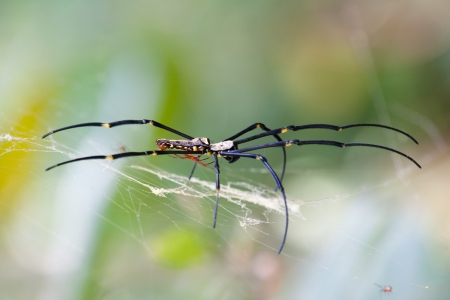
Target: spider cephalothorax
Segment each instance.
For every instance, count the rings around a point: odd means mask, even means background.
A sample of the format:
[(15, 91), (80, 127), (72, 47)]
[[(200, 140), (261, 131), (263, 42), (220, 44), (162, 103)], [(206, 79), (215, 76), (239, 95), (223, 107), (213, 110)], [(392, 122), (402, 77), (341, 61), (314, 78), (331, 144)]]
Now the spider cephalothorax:
[[(328, 140), (282, 140), (279, 135), (291, 131), (310, 129), (324, 129), (338, 131), (355, 127), (378, 127), (398, 132), (417, 142), (413, 137), (403, 131), (389, 126), (376, 124), (353, 124), (341, 126), (326, 124), (311, 124), (295, 126), (291, 125), (272, 130), (261, 123), (255, 123), (232, 136), (217, 143), (211, 144), (209, 139), (204, 137), (195, 138), (153, 120), (141, 119), (143, 120), (123, 120), (109, 123), (95, 122), (77, 124), (57, 129), (46, 134), (42, 138), (57, 132), (73, 128), (94, 126), (108, 128), (122, 125), (141, 124), (149, 124), (173, 133), (186, 139), (184, 140), (158, 139), (156, 142), (158, 150), (154, 150), (138, 152), (124, 152), (111, 155), (101, 155), (82, 157), (62, 162), (46, 169), (47, 171), (61, 165), (83, 160), (104, 159), (113, 160), (126, 157), (154, 155), (169, 155), (194, 161), (194, 167), (189, 175), (190, 179), (197, 165), (206, 166), (211, 163), (203, 163), (200, 157), (205, 154), (213, 156), (216, 176), (216, 198), (213, 216), (213, 228), (216, 224), (220, 186), (220, 171), (218, 158), (222, 157), (231, 164), (242, 157), (260, 160), (270, 173), (283, 197), (285, 212), (285, 227), (283, 237), (278, 252), (281, 253), (286, 240), (289, 220), (287, 202), (282, 182), (286, 165), (286, 156), (285, 147), (295, 145), (299, 146), (308, 145), (322, 145), (333, 146), (342, 148), (358, 146), (376, 148), (390, 151), (398, 154), (410, 160), (420, 168), (419, 164), (409, 156), (397, 150), (380, 145), (364, 143), (345, 143)], [(263, 155), (255, 153), (245, 153), (251, 151), (280, 146), (283, 151), (283, 165), (280, 177), (274, 170)], [(277, 141), (238, 149), (238, 145), (267, 136), (273, 136)], [(264, 132), (237, 140), (237, 138), (257, 128), (261, 128)]]

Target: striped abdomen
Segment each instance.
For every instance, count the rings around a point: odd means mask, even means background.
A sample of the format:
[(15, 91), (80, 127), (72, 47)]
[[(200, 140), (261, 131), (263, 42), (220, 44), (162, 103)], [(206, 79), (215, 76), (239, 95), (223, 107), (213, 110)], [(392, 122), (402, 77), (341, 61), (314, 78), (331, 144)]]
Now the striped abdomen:
[(204, 152), (210, 150), (210, 142), (208, 138), (201, 137), (203, 138), (195, 138), (191, 140), (180, 140), (160, 139), (156, 139), (156, 143), (159, 150), (173, 149), (177, 149), (189, 151), (193, 151)]

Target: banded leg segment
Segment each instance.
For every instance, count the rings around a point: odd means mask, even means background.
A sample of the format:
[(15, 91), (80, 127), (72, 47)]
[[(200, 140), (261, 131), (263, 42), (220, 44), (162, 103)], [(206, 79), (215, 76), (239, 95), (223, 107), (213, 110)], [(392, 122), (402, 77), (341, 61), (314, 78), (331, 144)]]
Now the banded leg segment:
[(341, 126), (332, 125), (328, 124), (313, 124), (301, 125), (297, 126), (291, 125), (284, 127), (272, 130), (259, 134), (235, 141), (233, 142), (237, 145), (257, 139), (267, 136), (285, 133), (289, 131), (296, 131), (308, 129), (323, 129), (332, 130), (340, 132), (346, 129), (357, 127), (376, 127), (390, 130), (395, 131), (404, 135), (409, 138), (417, 144), (418, 144), (417, 140), (407, 133), (403, 131), (396, 128), (384, 125), (376, 124), (362, 123), (360, 124), (352, 124)]
[(90, 160), (99, 160), (103, 159), (110, 160), (114, 160), (127, 157), (140, 156), (145, 156), (154, 155), (152, 156), (161, 155), (180, 155), (199, 154), (199, 151), (176, 151), (164, 150), (166, 151), (160, 150), (152, 151), (132, 152), (128, 152), (120, 153), (109, 155), (99, 155), (82, 157), (62, 162), (54, 165), (46, 169), (45, 171), (48, 171), (56, 167), (70, 163), (79, 161)]
[[(285, 193), (284, 188), (280, 179), (272, 167), (271, 167), (266, 158), (258, 154), (248, 153), (230, 152), (224, 151), (220, 151), (218, 154), (222, 156), (245, 157), (255, 159), (261, 161), (271, 174), (276, 184), (282, 195), (284, 203), (285, 211), (285, 227), (283, 236), (281, 244), (278, 250), (278, 254), (280, 254), (284, 246), (287, 236), (289, 218), (287, 202)], [(280, 143), (279, 141), (275, 143)]]
[(418, 162), (406, 154), (397, 150), (387, 147), (379, 145), (374, 144), (362, 143), (344, 143), (335, 141), (327, 140), (303, 140), (293, 139), (295, 140), (290, 140), (259, 145), (233, 150), (223, 153), (223, 156), (230, 156), (229, 153), (239, 153), (251, 151), (261, 149), (275, 147), (285, 147), (290, 146), (294, 144), (299, 146), (306, 145), (322, 145), (333, 146), (342, 148), (359, 146), (357, 147), (366, 147), (377, 148), (393, 152), (402, 156), (408, 159), (412, 162), (418, 167), (421, 168)]
[(127, 125), (142, 125), (149, 124), (156, 127), (160, 128), (178, 135), (190, 140), (195, 138), (171, 128), (153, 120), (141, 119), (143, 120), (125, 120), (117, 121), (109, 123), (96, 122), (82, 123), (64, 127), (51, 131), (41, 137), (43, 139), (52, 134), (62, 131), (74, 128), (85, 127), (99, 127), (110, 128), (118, 126)]

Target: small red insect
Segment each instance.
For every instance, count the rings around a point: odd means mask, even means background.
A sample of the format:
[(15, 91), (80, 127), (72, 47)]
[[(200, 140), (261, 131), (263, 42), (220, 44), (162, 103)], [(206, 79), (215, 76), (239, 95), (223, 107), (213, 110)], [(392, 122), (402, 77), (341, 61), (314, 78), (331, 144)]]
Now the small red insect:
[(120, 142), (118, 143), (114, 143), (111, 147), (112, 150), (120, 152), (125, 152), (127, 151), (127, 147), (122, 143)]
[(200, 160), (201, 155), (196, 156), (185, 154), (183, 156), (177, 155), (171, 155), (171, 157), (183, 159), (188, 159), (193, 161), (199, 164), (204, 167), (206, 167), (213, 162), (206, 163), (206, 164), (201, 162), (205, 160), (209, 158), (208, 157), (201, 159)]
[(380, 288), (380, 293), (391, 293), (393, 289), (392, 286), (382, 286), (378, 284), (374, 283), (374, 284)]

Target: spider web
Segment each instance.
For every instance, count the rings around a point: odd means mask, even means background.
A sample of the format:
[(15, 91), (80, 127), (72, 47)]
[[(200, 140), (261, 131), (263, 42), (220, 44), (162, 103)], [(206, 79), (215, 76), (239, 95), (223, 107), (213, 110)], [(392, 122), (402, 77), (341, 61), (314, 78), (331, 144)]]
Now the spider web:
[[(130, 150), (128, 146), (117, 142), (118, 136), (111, 130), (107, 131), (110, 140), (106, 142), (103, 129), (89, 131), (87, 135), (78, 131), (60, 138), (55, 135), (43, 140), (33, 132), (28, 132), (10, 121), (10, 131), (0, 134), (2, 162), (15, 160), (16, 165), (13, 169), (2, 168), (16, 176), (21, 174), (22, 164), (35, 164), (37, 168), (28, 171), (33, 179), (20, 193), (22, 207), (12, 209), (18, 217), (7, 234), (8, 245), (16, 257), (28, 269), (51, 274), (46, 289), (48, 293), (61, 284), (56, 278), (63, 274), (72, 272), (88, 261), (101, 228), (105, 226), (146, 253), (154, 260), (159, 260), (168, 246), (159, 240), (161, 235), (177, 232), (188, 233), (202, 248), (252, 257), (256, 247), (269, 255), (275, 255), (284, 229), (284, 210), (282, 198), (268, 180), (267, 184), (260, 183), (259, 178), (271, 177), (264, 167), (241, 167), (237, 164), (228, 166), (222, 161), (222, 180), (217, 228), (211, 229), (215, 198), (214, 169), (198, 168), (193, 178), (188, 181), (187, 174), (193, 163), (186, 160), (176, 160), (178, 167), (185, 172), (169, 172), (164, 166), (171, 158), (158, 157), (161, 161), (152, 161), (147, 157), (108, 161), (78, 162), (44, 173), (44, 168), (56, 162), (97, 153), (105, 154)], [(354, 168), (342, 169), (302, 169), (305, 160), (290, 158), (285, 180), (288, 202), (290, 224), (286, 246), (282, 256), (301, 265), (313, 278), (343, 276), (364, 286), (370, 286), (387, 272), (393, 272), (396, 291), (420, 293), (427, 289), (430, 278), (440, 281), (450, 275), (438, 265), (431, 266), (430, 274), (424, 274), (421, 255), (423, 239), (432, 239), (431, 243), (439, 242), (442, 236), (429, 236), (417, 220), (424, 217), (417, 209), (421, 202), (411, 182), (417, 173), (416, 167), (406, 164), (400, 169), (391, 167), (374, 180), (373, 172)], [(413, 117), (432, 138), (437, 148), (418, 158), (424, 168), (448, 152), (445, 142), (430, 122), (417, 113), (397, 106), (398, 113)], [(391, 219), (388, 233), (373, 237), (374, 228), (385, 218)], [(352, 179), (352, 185), (337, 185), (333, 178)], [(314, 284), (314, 280), (307, 278), (299, 271), (304, 284)], [(408, 256), (404, 255), (404, 248), (412, 245), (415, 251), (408, 250)], [(298, 198), (296, 194), (313, 195), (305, 200)], [(408, 199), (411, 203), (406, 207), (401, 199)], [(295, 187), (298, 180), (306, 181), (302, 185)], [(71, 146), (75, 141), (79, 141), (79, 146)], [(385, 269), (386, 260), (390, 268)], [(29, 247), (36, 242), (37, 247)]]

